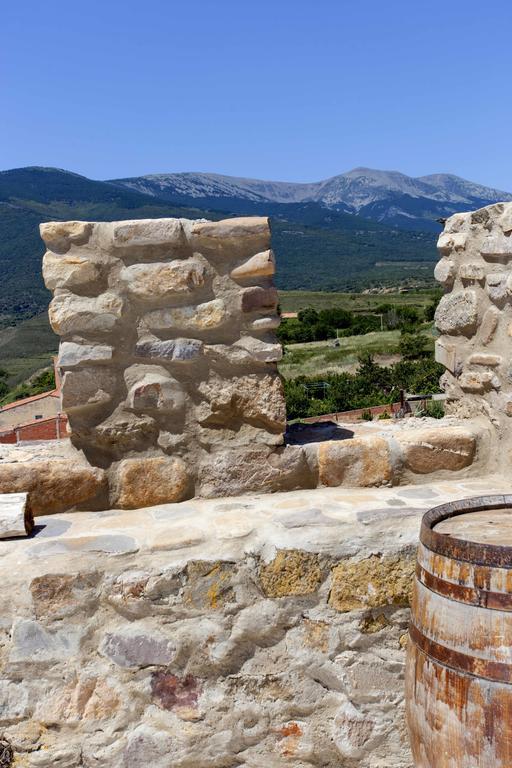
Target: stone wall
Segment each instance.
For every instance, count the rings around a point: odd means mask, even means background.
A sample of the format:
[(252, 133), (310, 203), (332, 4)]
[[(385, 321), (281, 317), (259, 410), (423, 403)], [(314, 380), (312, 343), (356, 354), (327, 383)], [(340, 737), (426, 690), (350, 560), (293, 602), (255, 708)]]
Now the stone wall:
[(255, 217), (214, 222), (167, 219), (101, 223), (79, 222), (52, 222), (41, 225), (41, 235), (48, 249), (42, 265), (46, 286), (55, 293), (48, 312), (53, 329), (61, 338), (58, 366), (62, 373), (62, 405), (69, 418), (71, 440), (91, 464), (108, 470), (111, 503), (125, 507), (177, 500), (194, 494), (197, 487), (207, 494), (220, 482), (219, 473), (230, 473), (245, 462), (264, 463), (272, 452), (278, 465), (285, 424), (285, 402), (276, 364), (282, 353), (274, 333), (278, 325), (277, 294), (272, 281), (275, 265), (270, 245), (269, 220)]
[[(442, 382), (448, 397), (446, 407), (448, 412), (460, 418), (484, 419), (493, 427), (496, 437), (508, 448), (512, 447), (510, 420), (512, 413), (512, 203), (493, 205), (474, 212), (457, 214), (448, 219), (437, 245), (442, 256), (435, 270), (435, 276), (447, 291), (437, 310), (435, 320), (441, 335), (436, 344), (436, 359), (447, 368)], [(510, 466), (509, 450), (498, 450), (494, 456), (495, 467), (499, 465), (504, 469)]]

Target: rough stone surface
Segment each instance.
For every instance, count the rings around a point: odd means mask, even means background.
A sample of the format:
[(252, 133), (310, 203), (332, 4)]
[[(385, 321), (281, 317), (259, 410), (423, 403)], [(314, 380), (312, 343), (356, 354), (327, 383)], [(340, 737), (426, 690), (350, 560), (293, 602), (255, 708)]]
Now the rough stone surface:
[[(506, 467), (512, 447), (509, 425), (510, 403), (512, 399), (512, 382), (509, 363), (511, 348), (510, 322), (512, 307), (512, 241), (509, 228), (512, 218), (512, 203), (498, 203), (470, 214), (452, 216), (446, 223), (445, 230), (438, 242), (442, 265), (448, 257), (455, 263), (455, 276), (448, 287), (445, 278), (440, 281), (452, 291), (444, 296), (436, 314), (436, 323), (442, 335), (436, 343), (436, 359), (448, 369), (441, 382), (448, 397), (445, 410), (456, 417), (484, 422), (492, 432), (494, 447), (492, 455), (493, 466)], [(459, 466), (472, 453), (469, 444), (464, 448), (456, 441), (453, 445), (453, 460), (448, 460), (447, 467)], [(464, 235), (464, 249), (458, 249), (454, 239), (458, 235)], [(442, 276), (439, 268), (436, 273), (439, 280)]]
[(178, 457), (156, 456), (158, 457), (132, 458), (122, 460), (116, 469), (115, 480), (117, 489), (114, 485), (112, 500), (114, 505), (124, 508), (134, 508), (154, 505), (166, 502), (180, 501), (186, 496), (189, 484), (189, 478), (185, 463)]
[[(283, 353), (273, 333), (279, 322), (276, 291), (271, 281), (276, 266), (266, 217), (243, 217), (216, 222), (163, 219), (106, 223), (52, 222), (40, 226), (48, 250), (42, 266), (47, 287), (55, 292), (49, 311), (52, 328), (62, 337), (59, 362), (62, 372), (62, 405), (68, 416), (71, 440), (92, 465), (107, 471), (112, 497), (118, 505), (140, 506), (180, 498), (194, 488), (209, 451), (225, 453), (218, 470), (235, 462), (241, 449), (257, 445), (270, 447), (282, 444), (286, 418), (283, 388), (275, 365)], [(270, 489), (290, 470), (281, 468), (279, 456), (266, 463), (259, 477), (272, 479)], [(214, 477), (208, 477), (207, 486), (215, 485)]]
[(393, 477), (389, 445), (383, 437), (375, 437), (365, 439), (359, 438), (343, 441), (328, 441), (318, 444), (318, 471), (320, 484), (328, 486), (338, 486), (344, 484), (354, 486), (374, 486), (390, 484)]
[(401, 449), (405, 468), (415, 473), (426, 474), (445, 470), (452, 471), (460, 470), (471, 465), (475, 457), (477, 442), (475, 436), (469, 431), (462, 428), (452, 428), (444, 430), (419, 430), (397, 434), (396, 439)]
[[(51, 535), (1, 543), (0, 722), (3, 734), (13, 746), (16, 766), (28, 768), (223, 768), (241, 766), (348, 768), (413, 768), (403, 720), (403, 676), (415, 547), (422, 515), (432, 504), (508, 490), (508, 478), (490, 477), (485, 480), (450, 481), (423, 487), (342, 490), (338, 488), (193, 501), (139, 510), (61, 514)], [(136, 549), (112, 552), (91, 541), (108, 536), (115, 540), (136, 537)], [(87, 535), (91, 546), (80, 546)]]

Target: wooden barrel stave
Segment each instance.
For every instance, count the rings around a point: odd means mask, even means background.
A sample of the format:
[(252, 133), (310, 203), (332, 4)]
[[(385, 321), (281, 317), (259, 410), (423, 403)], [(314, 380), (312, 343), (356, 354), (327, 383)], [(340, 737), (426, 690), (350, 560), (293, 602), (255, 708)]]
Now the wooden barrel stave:
[(412, 750), (416, 768), (512, 768), (512, 547), (481, 545), (434, 533), (436, 522), (458, 511), (494, 509), (502, 507), (512, 508), (512, 496), (471, 500), (433, 510), (425, 516), (422, 529), (412, 608), (411, 636), (408, 648), (406, 678), (406, 710)]

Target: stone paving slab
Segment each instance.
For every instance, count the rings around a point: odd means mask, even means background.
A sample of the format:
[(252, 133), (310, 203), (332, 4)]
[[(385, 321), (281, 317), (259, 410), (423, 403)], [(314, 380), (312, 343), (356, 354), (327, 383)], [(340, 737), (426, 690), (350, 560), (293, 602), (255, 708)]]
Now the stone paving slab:
[(409, 486), (393, 488), (359, 489), (322, 488), (311, 490), (207, 500), (196, 500), (135, 510), (112, 510), (104, 512), (76, 512), (37, 518), (35, 533), (27, 540), (0, 542), (0, 569), (8, 569), (13, 561), (20, 565), (29, 559), (33, 567), (69, 569), (80, 567), (88, 557), (129, 557), (135, 561), (149, 557), (165, 560), (166, 564), (181, 564), (195, 557), (199, 559), (239, 559), (252, 553), (270, 560), (278, 549), (300, 549), (337, 557), (366, 557), (372, 553), (382, 553), (415, 546), (422, 514), (431, 507), (452, 500), (479, 495), (510, 492), (511, 483), (501, 476), (491, 476), (484, 479), (470, 479), (458, 482), (446, 481), (427, 486)]

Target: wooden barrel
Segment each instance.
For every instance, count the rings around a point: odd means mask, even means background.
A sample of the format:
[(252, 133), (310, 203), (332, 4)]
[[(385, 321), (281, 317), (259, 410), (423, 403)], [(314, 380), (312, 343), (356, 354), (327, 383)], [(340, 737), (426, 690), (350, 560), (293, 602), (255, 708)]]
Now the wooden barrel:
[(512, 495), (475, 498), (443, 505), (430, 510), (423, 518), (420, 535), (406, 668), (406, 713), (415, 768), (512, 768)]

